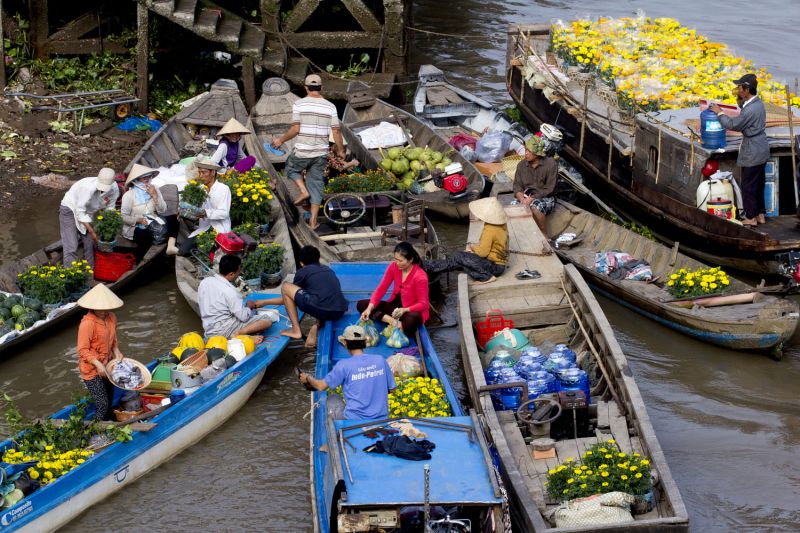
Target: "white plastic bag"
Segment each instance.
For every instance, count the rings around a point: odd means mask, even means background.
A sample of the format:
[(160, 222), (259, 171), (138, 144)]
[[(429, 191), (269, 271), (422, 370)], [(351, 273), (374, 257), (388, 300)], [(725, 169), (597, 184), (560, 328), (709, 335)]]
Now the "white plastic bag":
[(477, 142), (475, 151), (477, 156), (478, 161), (488, 163), (499, 162), (509, 149), (512, 137), (507, 132), (489, 132), (482, 136)]
[(394, 375), (399, 376), (416, 377), (422, 375), (420, 360), (414, 356), (402, 353), (397, 353), (387, 358), (387, 362)]

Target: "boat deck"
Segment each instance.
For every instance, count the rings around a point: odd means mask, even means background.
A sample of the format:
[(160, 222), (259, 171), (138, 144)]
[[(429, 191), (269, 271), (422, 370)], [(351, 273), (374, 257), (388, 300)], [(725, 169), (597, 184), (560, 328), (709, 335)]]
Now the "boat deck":
[[(428, 461), (411, 461), (388, 455), (363, 452), (362, 449), (376, 442), (355, 430), (345, 435), (354, 448), (347, 449), (349, 468), (353, 477), (352, 481), (346, 475), (347, 500), (341, 502), (343, 507), (422, 504), (424, 497), (424, 464), (430, 465), (430, 501), (439, 504), (494, 504), (498, 502), (490, 482), (481, 446), (475, 438), (472, 442), (465, 431), (419, 426), (427, 435), (427, 439), (436, 445)], [(430, 419), (474, 427), (469, 416)], [(336, 430), (361, 423), (357, 420), (335, 421)]]

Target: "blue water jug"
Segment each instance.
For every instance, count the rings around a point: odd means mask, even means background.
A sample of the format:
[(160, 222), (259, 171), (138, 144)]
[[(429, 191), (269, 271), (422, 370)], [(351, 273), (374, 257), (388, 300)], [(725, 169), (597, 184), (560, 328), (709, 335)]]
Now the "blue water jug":
[(565, 369), (575, 367), (576, 363), (569, 359), (568, 355), (561, 353), (553, 353), (548, 359), (543, 366), (544, 370), (549, 372), (557, 377), (559, 372)]
[(513, 369), (525, 380), (527, 380), (530, 373), (542, 370), (542, 365), (536, 361), (534, 357), (529, 355), (523, 355)]
[[(523, 390), (519, 387), (509, 387), (499, 390), (499, 401), (501, 410), (516, 410), (522, 402), (521, 398)], [(497, 383), (510, 383), (524, 381), (514, 370), (510, 369), (502, 369)]]
[(517, 362), (513, 354), (510, 350), (502, 349), (496, 351), (490, 362), (488, 366), (490, 367), (497, 362), (497, 363), (501, 363), (509, 368), (513, 368)]
[(521, 354), (521, 358), (525, 356), (532, 357), (533, 361), (541, 365), (543, 365), (547, 359), (547, 356), (540, 351), (539, 348), (532, 346), (528, 346), (522, 350)]
[(701, 138), (703, 147), (710, 150), (715, 150), (725, 148), (726, 144), (726, 131), (720, 122), (716, 113), (715, 113), (708, 108), (700, 113), (701, 131)]
[(557, 344), (554, 348), (550, 355), (551, 358), (555, 354), (561, 354), (572, 362), (576, 362), (577, 357), (576, 353), (572, 350), (565, 344)]
[(530, 374), (530, 375), (527, 381), (528, 391), (528, 399), (533, 400), (543, 394), (555, 393), (557, 388), (556, 378), (551, 374), (545, 371), (538, 371)]
[(561, 391), (572, 390), (580, 390), (584, 392), (588, 403), (591, 403), (590, 388), (590, 384), (588, 376), (582, 369), (576, 368), (571, 368), (563, 370), (559, 374), (559, 387)]

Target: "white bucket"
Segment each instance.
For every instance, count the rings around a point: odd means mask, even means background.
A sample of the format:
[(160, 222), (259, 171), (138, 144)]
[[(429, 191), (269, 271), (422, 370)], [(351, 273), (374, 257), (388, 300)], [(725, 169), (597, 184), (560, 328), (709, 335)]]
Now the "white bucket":
[(244, 344), (242, 340), (238, 339), (229, 339), (227, 345), (228, 355), (231, 355), (237, 362), (240, 361), (246, 357), (246, 352)]

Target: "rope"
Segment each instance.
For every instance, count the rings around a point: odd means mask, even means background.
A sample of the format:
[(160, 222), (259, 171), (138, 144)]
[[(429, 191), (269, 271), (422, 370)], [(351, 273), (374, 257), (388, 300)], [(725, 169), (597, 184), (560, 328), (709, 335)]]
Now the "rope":
[(411, 26), (405, 26), (406, 29), (420, 33), (445, 37), (454, 38), (466, 39), (487, 40), (492, 40), (499, 41), (502, 39), (498, 37), (493, 38), (485, 35), (465, 35), (451, 34), (420, 29), (421, 28), (415, 28)]

